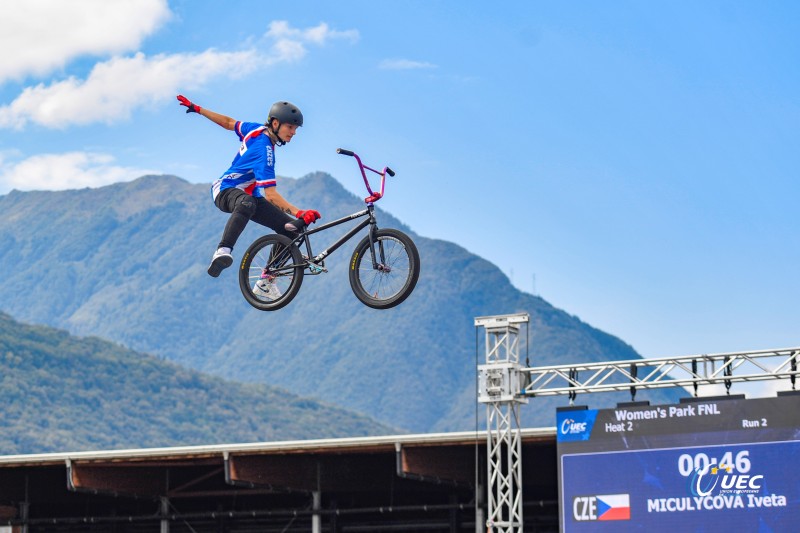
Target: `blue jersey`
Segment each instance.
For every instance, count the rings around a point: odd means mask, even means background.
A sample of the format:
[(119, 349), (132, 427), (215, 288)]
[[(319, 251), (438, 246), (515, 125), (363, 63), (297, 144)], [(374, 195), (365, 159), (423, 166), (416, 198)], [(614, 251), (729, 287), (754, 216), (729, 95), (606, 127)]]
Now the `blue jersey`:
[(241, 142), (239, 150), (228, 169), (212, 185), (211, 191), (214, 200), (222, 190), (235, 187), (241, 189), (255, 197), (265, 197), (264, 193), (265, 189), (276, 185), (274, 165), (275, 161), (274, 147), (264, 125), (257, 123), (236, 121), (234, 130)]

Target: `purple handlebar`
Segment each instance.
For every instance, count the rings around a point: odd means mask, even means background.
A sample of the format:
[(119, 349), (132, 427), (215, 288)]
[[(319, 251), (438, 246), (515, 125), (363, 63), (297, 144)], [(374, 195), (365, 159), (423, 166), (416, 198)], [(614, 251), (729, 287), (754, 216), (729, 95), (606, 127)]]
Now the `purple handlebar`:
[[(384, 167), (383, 171), (379, 171), (363, 164), (359, 156), (352, 151), (338, 148), (337, 153), (355, 158), (359, 166), (366, 188), (370, 195), (365, 201), (368, 204), (372, 203), (383, 197), (385, 186), (385, 177), (387, 173), (391, 176), (395, 176), (395, 172), (388, 167)], [(381, 176), (380, 192), (376, 193), (371, 188), (366, 174), (365, 169), (373, 172)]]

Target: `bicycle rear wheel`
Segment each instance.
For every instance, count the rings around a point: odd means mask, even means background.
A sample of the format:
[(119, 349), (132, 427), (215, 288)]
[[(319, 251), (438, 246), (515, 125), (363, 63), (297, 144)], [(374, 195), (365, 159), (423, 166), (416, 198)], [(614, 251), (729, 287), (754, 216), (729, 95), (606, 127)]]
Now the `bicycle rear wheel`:
[(298, 248), (285, 236), (273, 234), (261, 237), (252, 243), (245, 253), (241, 262), (239, 272), (239, 285), (245, 300), (255, 308), (264, 311), (278, 310), (288, 304), (295, 296), (301, 287), (303, 276), (302, 256)]
[[(420, 260), (418, 251), (414, 243), (406, 234), (394, 229), (380, 229), (375, 232), (375, 240), (373, 244), (368, 235), (357, 245), (350, 262), (349, 278), (352, 290), (358, 299), (367, 306), (377, 309), (388, 309), (401, 303), (411, 294), (418, 280), (420, 271)], [(376, 265), (372, 261), (371, 246), (374, 246)]]

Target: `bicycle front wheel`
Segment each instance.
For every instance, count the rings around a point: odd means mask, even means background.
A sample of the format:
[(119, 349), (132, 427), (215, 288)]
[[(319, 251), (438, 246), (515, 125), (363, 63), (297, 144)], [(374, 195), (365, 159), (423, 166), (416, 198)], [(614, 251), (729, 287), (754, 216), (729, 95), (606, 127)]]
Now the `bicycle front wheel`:
[(298, 248), (285, 236), (273, 234), (261, 237), (252, 243), (245, 253), (241, 262), (239, 272), (239, 285), (245, 300), (255, 308), (264, 311), (278, 310), (288, 304), (295, 296), (301, 287), (303, 276), (302, 256)]
[[(352, 290), (358, 299), (367, 306), (377, 309), (388, 309), (401, 303), (411, 294), (417, 282), (420, 271), (420, 259), (415, 243), (405, 234), (395, 229), (380, 229), (375, 232), (373, 242), (368, 234), (357, 246), (350, 261), (349, 277)], [(374, 250), (374, 264), (372, 250)]]

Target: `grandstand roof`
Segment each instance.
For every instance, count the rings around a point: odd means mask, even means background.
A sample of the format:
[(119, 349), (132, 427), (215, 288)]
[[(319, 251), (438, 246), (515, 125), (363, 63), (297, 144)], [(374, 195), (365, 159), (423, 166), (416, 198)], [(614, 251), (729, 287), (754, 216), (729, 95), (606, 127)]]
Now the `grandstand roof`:
[[(475, 519), (475, 483), (485, 484), (485, 431), (219, 445), (0, 456), (0, 525), (29, 525), (29, 531), (43, 530), (74, 531), (103, 531), (113, 522), (115, 531), (151, 531), (155, 520), (171, 524), (171, 531), (221, 531), (220, 520), (239, 531), (254, 530), (309, 531), (312, 516), (328, 524), (348, 524), (348, 528), (378, 531), (383, 527), (419, 529), (426, 524), (457, 523), (466, 526)], [(556, 513), (555, 428), (522, 429), (523, 463), (525, 501)]]

